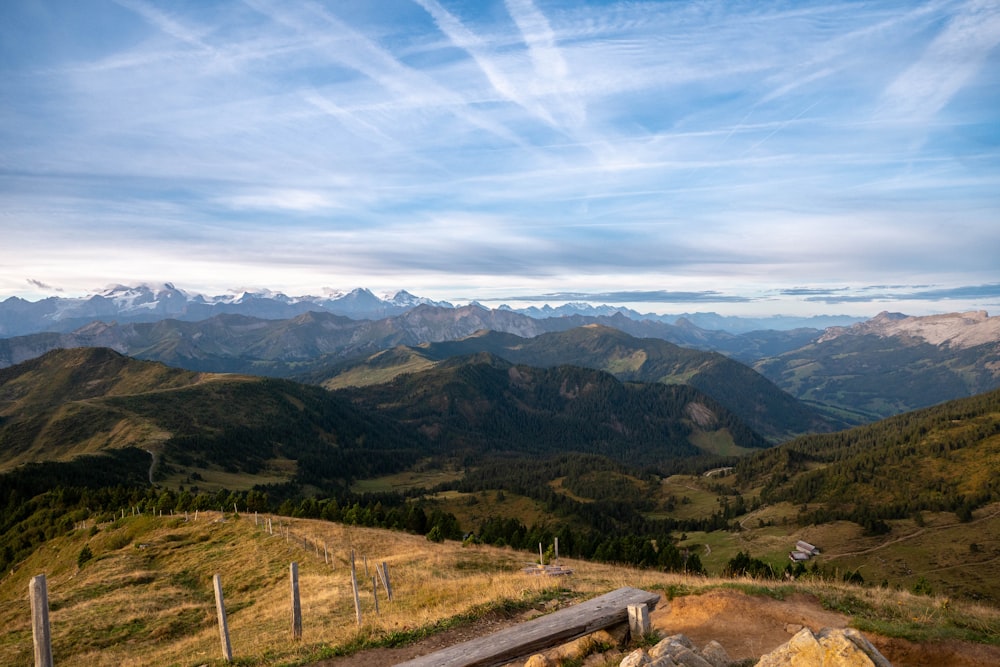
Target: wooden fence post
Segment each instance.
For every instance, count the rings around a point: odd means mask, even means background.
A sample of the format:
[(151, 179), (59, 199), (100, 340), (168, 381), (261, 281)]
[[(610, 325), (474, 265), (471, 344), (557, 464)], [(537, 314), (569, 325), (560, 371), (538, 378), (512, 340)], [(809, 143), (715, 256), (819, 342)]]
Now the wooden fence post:
[(637, 639), (649, 634), (650, 630), (649, 607), (645, 604), (639, 604), (635, 605), (628, 605), (628, 617), (630, 633), (633, 639)]
[(213, 578), (218, 620), (223, 657), (227, 662), (232, 662), (232, 650), (229, 637), (224, 601), (221, 583), (221, 578), (219, 574), (215, 574)]
[(296, 562), (291, 562), (290, 567), (291, 593), (292, 613), (292, 629), (293, 639), (300, 640), (302, 636), (302, 621), (299, 588), (298, 567)]
[(48, 611), (48, 602), (46, 578), (43, 573), (32, 578), (29, 583), (29, 592), (32, 622), (35, 667), (53, 667), (53, 661), (51, 645), (51, 636)]
[(351, 576), (356, 615), (356, 623), (360, 626), (362, 622), (362, 615), (359, 594), (359, 589), (356, 572), (355, 553), (352, 549), (351, 556)]
[(392, 601), (394, 598), (392, 586), (387, 564), (384, 560), (382, 566), (383, 584), (386, 590), (388, 600)]

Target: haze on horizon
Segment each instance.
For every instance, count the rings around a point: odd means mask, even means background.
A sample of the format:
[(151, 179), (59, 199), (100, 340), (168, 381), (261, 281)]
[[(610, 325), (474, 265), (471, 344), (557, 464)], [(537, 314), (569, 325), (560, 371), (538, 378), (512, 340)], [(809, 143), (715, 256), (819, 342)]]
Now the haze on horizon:
[(927, 313), (1000, 308), (1000, 7), (996, 0), (905, 2), (631, 2), (387, 0), (288, 3), (271, 0), (201, 2), (10, 0), (0, 4), (0, 297), (82, 296), (114, 283), (173, 283), (188, 291), (214, 295), (244, 288), (267, 288), (295, 296), (363, 286), (381, 294), (401, 289), (437, 300), (531, 304), (591, 301), (662, 313), (708, 311), (739, 315)]

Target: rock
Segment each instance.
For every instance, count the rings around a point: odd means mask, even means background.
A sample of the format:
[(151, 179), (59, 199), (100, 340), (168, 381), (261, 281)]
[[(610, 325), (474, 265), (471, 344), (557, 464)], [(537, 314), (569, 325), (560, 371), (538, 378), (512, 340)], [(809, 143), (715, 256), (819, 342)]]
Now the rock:
[(713, 664), (702, 657), (697, 653), (691, 640), (681, 633), (665, 638), (649, 650), (649, 656), (655, 660), (665, 656), (669, 657), (676, 665), (687, 667), (713, 667)]
[(649, 667), (678, 667), (677, 665), (669, 655), (664, 655), (654, 660), (650, 663)]
[(678, 634), (669, 636), (664, 641), (668, 640), (673, 643), (677, 643), (689, 649), (695, 650), (695, 647), (693, 643), (686, 635), (680, 633)]
[(609, 628), (606, 628), (604, 632), (610, 636), (610, 643), (617, 645), (626, 644), (626, 640), (629, 635), (629, 626), (626, 622)]
[(851, 629), (846, 630), (825, 628), (816, 636), (807, 628), (803, 628), (785, 644), (764, 656), (757, 662), (757, 667), (891, 667), (891, 665), (861, 633)]
[(700, 653), (703, 658), (714, 667), (728, 667), (731, 662), (731, 660), (725, 649), (716, 640), (711, 640), (702, 648)]
[(669, 647), (673, 644), (689, 648), (693, 648), (693, 644), (687, 637), (682, 634), (668, 636), (660, 641), (648, 651), (651, 658), (655, 659), (665, 655), (670, 655)]
[(637, 649), (625, 657), (620, 663), (620, 667), (648, 667), (652, 662), (649, 655), (642, 649)]
[(524, 667), (555, 667), (554, 663), (547, 657), (541, 654), (537, 654), (532, 656), (524, 663)]
[(670, 657), (678, 666), (687, 667), (713, 667), (713, 665), (703, 658), (695, 651), (679, 644), (671, 644), (668, 648)]
[(796, 634), (803, 629), (804, 626), (800, 624), (787, 624), (783, 627), (787, 633), (791, 635), (795, 635)]

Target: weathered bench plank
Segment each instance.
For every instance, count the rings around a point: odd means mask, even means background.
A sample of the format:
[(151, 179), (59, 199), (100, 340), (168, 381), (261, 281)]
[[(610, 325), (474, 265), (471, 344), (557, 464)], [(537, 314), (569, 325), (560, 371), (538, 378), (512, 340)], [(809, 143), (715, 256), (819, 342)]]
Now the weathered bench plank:
[(652, 609), (659, 600), (660, 595), (629, 587), (625, 587), (574, 606), (510, 627), (487, 636), (461, 643), (431, 654), (400, 663), (397, 667), (497, 667), (540, 651), (627, 621), (629, 605), (646, 604)]

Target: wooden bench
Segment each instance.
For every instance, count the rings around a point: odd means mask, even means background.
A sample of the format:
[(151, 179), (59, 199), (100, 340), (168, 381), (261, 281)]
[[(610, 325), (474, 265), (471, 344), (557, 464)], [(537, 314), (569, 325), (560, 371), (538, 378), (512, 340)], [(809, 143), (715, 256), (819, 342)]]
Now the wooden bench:
[(479, 638), (401, 663), (396, 667), (497, 667), (606, 628), (627, 622), (629, 605), (646, 605), (651, 610), (660, 599), (660, 595), (629, 587), (625, 587), (593, 599)]

